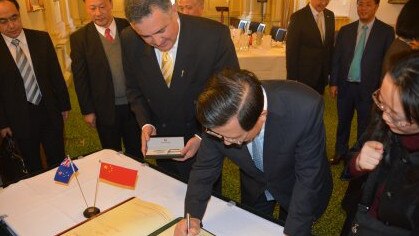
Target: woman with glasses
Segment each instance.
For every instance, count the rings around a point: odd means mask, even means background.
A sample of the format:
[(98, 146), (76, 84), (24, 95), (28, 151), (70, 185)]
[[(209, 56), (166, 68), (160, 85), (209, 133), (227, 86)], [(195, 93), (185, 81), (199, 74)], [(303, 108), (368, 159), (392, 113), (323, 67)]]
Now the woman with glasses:
[[(419, 235), (419, 52), (415, 51), (401, 57), (395, 65), (385, 76), (381, 86), (372, 96), (376, 106), (373, 117), (372, 122), (366, 132), (351, 151), (352, 158), (348, 164), (347, 169), (352, 179), (366, 178), (360, 195), (355, 217), (350, 227), (343, 228), (342, 235), (392, 235)], [(347, 221), (351, 222), (352, 218), (349, 213)]]

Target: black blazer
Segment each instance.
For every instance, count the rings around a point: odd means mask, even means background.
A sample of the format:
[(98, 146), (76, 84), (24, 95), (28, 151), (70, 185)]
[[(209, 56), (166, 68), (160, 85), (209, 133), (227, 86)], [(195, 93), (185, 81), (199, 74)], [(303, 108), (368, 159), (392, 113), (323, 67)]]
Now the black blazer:
[[(45, 105), (49, 116), (51, 120), (51, 126), (61, 127), (62, 120), (57, 120), (57, 116), (61, 118), (60, 112), (71, 110), (69, 95), (67, 89), (53, 44), (50, 37), (47, 32), (33, 30), (27, 29), (23, 29), (26, 37), (34, 70), (38, 84), (42, 94), (42, 99), (41, 103)], [(22, 77), (16, 64), (3, 38), (0, 35), (0, 53), (1, 57), (0, 70), (0, 129), (10, 127), (14, 135), (18, 137), (28, 137), (29, 124), (28, 119), (30, 119), (26, 104), (27, 104), (26, 96)]]
[(121, 35), (123, 50), (124, 67), (127, 83), (127, 96), (140, 127), (148, 123), (155, 126), (159, 135), (180, 135), (185, 137), (186, 141), (195, 134), (201, 132), (201, 127), (196, 119), (195, 114), (196, 99), (201, 92), (207, 80), (215, 73), (227, 67), (239, 68), (238, 61), (228, 28), (220, 23), (204, 18), (179, 14), (180, 22), (180, 30), (178, 46), (171, 85), (169, 90), (165, 82), (153, 48), (143, 41), (132, 28), (125, 29)]
[[(72, 69), (75, 87), (77, 94), (81, 112), (84, 115), (95, 113), (97, 118), (102, 125), (111, 125), (115, 123), (115, 99), (114, 88), (111, 71), (99, 34), (93, 22), (91, 22), (73, 33), (70, 37), (71, 52), (70, 54), (72, 61), (71, 65)], [(120, 34), (122, 30), (130, 25), (126, 19), (114, 18), (116, 23), (118, 34)]]
[(265, 127), (263, 157), (264, 155), (264, 172), (259, 171), (256, 167), (246, 146), (236, 147), (225, 146), (221, 141), (208, 135), (204, 135), (197, 156), (196, 161), (190, 174), (185, 203), (185, 210), (192, 215), (202, 219), (211, 193), (212, 183), (216, 181), (222, 170), (223, 158), (227, 157), (239, 166), (249, 186), (253, 191), (245, 193), (249, 199), (255, 201), (267, 188), (273, 196), (288, 212), (288, 217), (285, 226), (285, 232), (289, 235), (309, 235), (313, 221), (319, 217), (327, 207), (332, 189), (332, 178), (325, 152), (325, 131), (323, 121), (323, 111), (324, 107), (322, 97), (313, 90), (300, 83), (289, 81), (264, 81), (263, 86), (267, 94), (268, 112)]
[[(379, 86), (381, 82), (382, 68), (383, 59), (387, 51), (394, 39), (394, 31), (392, 27), (377, 19), (375, 19), (365, 46), (361, 62), (361, 80), (359, 88), (361, 92), (361, 96), (370, 100), (371, 95)], [(333, 57), (333, 64), (330, 81), (330, 86), (338, 86), (338, 96), (345, 96), (350, 82), (346, 81), (348, 76), (349, 70), (353, 57), (356, 44), (358, 25), (359, 21), (352, 22), (354, 23), (343, 26), (339, 32), (337, 37), (335, 51)]]
[(327, 85), (332, 55), (333, 51), (335, 26), (334, 13), (328, 9), (324, 9), (325, 27), (325, 40), (323, 44), (320, 33), (312, 13), (309, 4), (307, 6), (292, 14), (290, 19), (290, 23), (287, 31), (286, 50), (287, 79), (296, 80), (308, 85), (311, 87), (318, 87), (315, 85)]

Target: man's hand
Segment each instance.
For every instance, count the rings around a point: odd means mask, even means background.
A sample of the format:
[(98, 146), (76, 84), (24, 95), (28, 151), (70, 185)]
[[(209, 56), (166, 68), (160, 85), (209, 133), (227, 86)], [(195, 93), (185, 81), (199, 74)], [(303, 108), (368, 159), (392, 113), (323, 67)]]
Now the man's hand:
[(90, 127), (95, 128), (96, 128), (96, 117), (95, 113), (91, 113), (89, 114), (88, 114), (84, 116), (84, 120)]
[(146, 156), (147, 148), (147, 142), (149, 141), (150, 137), (156, 135), (156, 129), (151, 125), (147, 124), (142, 128), (141, 141), (141, 150), (144, 157)]
[(180, 161), (184, 161), (190, 158), (194, 157), (194, 156), (198, 150), (200, 145), (201, 139), (195, 136), (188, 140), (188, 141), (184, 148), (181, 150), (181, 154), (184, 156), (181, 158), (172, 158), (175, 160)]
[(336, 86), (330, 86), (329, 89), (330, 96), (333, 98), (337, 98), (336, 97), (338, 93), (338, 87)]
[(64, 111), (62, 112), (61, 112), (63, 119), (64, 123), (68, 118), (69, 114), (69, 111)]
[(6, 135), (12, 136), (12, 131), (10, 127), (7, 127), (3, 129), (0, 129), (0, 134), (2, 138), (6, 137)]
[(379, 142), (375, 141), (369, 141), (364, 144), (364, 145), (361, 150), (361, 151), (356, 160), (356, 164), (355, 166), (358, 171), (370, 171), (374, 169), (375, 169), (382, 159), (383, 158), (384, 148), (383, 144)]
[(186, 219), (183, 219), (177, 223), (174, 234), (174, 236), (194, 236), (199, 234), (200, 230), (200, 220), (196, 218), (190, 218), (190, 223), (189, 234), (187, 228), (187, 223)]

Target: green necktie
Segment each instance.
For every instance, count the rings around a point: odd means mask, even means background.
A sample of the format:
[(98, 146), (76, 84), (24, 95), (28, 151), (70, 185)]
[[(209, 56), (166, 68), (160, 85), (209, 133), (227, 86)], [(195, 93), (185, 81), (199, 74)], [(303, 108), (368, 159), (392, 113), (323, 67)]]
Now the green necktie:
[(362, 31), (357, 44), (355, 50), (352, 62), (349, 70), (348, 79), (349, 82), (360, 82), (361, 80), (361, 62), (365, 46), (366, 37), (368, 26), (364, 25), (362, 27)]

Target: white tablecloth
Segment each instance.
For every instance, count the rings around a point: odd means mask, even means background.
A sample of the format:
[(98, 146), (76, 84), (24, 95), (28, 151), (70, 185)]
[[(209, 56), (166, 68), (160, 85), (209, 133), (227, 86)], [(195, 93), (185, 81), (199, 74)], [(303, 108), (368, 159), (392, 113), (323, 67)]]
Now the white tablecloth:
[(285, 47), (274, 47), (270, 49), (261, 49), (251, 48), (246, 51), (237, 51), (239, 62), (241, 69), (245, 69), (251, 71), (257, 75), (259, 79), (264, 80), (286, 80), (286, 70)]
[[(57, 234), (86, 219), (82, 215), (86, 206), (79, 190), (76, 179), (72, 179), (68, 185), (57, 184), (53, 179), (57, 169), (53, 169), (40, 175), (16, 183), (0, 191), (0, 215), (7, 215), (4, 220), (18, 235), (44, 236)], [(121, 188), (104, 183), (99, 182), (96, 206), (103, 211), (133, 196), (137, 197), (143, 200), (153, 202), (168, 208), (174, 217), (183, 216), (186, 185), (181, 182), (112, 150), (103, 150), (73, 162), (79, 167), (78, 179), (85, 195), (89, 206), (93, 205), (95, 188), (100, 166), (99, 160), (125, 167), (138, 170), (137, 186), (134, 190)], [(284, 229), (280, 226), (217, 198), (212, 196), (203, 220), (204, 227), (217, 235), (281, 235)]]

